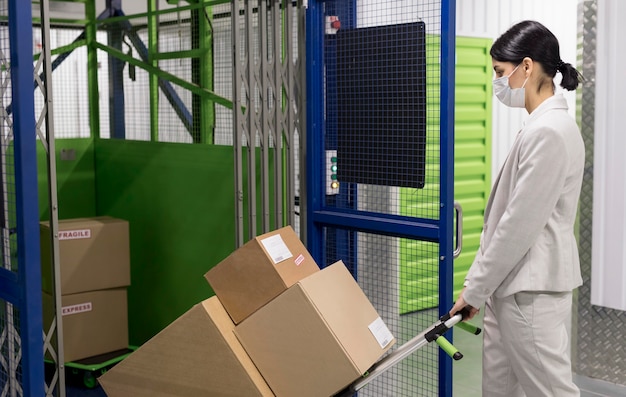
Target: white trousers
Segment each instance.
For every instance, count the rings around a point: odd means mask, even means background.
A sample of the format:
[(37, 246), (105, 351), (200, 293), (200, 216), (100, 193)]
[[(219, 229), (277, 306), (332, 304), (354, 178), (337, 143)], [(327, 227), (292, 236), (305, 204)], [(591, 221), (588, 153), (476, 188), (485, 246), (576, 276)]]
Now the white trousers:
[(483, 397), (578, 397), (581, 393), (572, 380), (571, 362), (566, 321), (571, 313), (572, 301), (572, 292), (550, 293), (522, 292), (503, 298), (492, 297), (486, 303), (483, 323), (484, 335), (483, 364)]

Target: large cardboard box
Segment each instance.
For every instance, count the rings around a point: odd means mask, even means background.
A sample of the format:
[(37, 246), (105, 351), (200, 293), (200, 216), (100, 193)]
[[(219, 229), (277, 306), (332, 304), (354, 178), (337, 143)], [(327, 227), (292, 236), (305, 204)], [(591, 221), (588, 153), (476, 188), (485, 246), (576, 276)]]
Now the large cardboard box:
[[(130, 286), (130, 271), (129, 226), (127, 221), (105, 216), (103, 217), (71, 219), (59, 221), (59, 228), (58, 232), (61, 280), (61, 293), (64, 295), (90, 291)], [(41, 222), (40, 227), (42, 278), (43, 291), (51, 293), (53, 289), (53, 280), (52, 276), (50, 230), (49, 222)]]
[(395, 339), (343, 263), (338, 262), (300, 281), (235, 327), (235, 333), (259, 370), (275, 394), (280, 397), (327, 397), (335, 394), (361, 376), (395, 343)]
[(274, 396), (254, 365), (233, 333), (234, 324), (216, 296), (196, 305), (125, 359), (99, 378), (100, 383), (109, 397), (203, 397), (237, 397)]
[[(127, 288), (117, 288), (62, 296), (62, 310), (64, 357), (64, 362), (74, 361), (122, 349), (128, 348), (129, 343), (128, 334)], [(44, 328), (48, 330), (54, 316), (54, 300), (50, 294), (44, 293), (43, 298)]]
[(294, 284), (307, 276), (319, 271), (319, 267), (315, 262), (293, 229), (288, 226), (259, 236), (251, 240), (235, 251), (205, 274), (206, 278), (232, 319), (237, 324)]

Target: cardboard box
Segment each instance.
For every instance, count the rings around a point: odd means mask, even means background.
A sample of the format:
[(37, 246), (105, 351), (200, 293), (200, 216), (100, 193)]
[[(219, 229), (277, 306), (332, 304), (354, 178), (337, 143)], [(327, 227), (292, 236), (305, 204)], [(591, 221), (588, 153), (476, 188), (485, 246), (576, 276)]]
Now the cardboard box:
[[(129, 226), (127, 221), (104, 216), (104, 217), (71, 219), (59, 221), (59, 246), (61, 281), (61, 291), (63, 295), (128, 286), (130, 282)], [(42, 276), (43, 292), (53, 293), (53, 278), (51, 260), (51, 239), (49, 222), (41, 222), (40, 229)]]
[(327, 397), (335, 394), (360, 377), (395, 343), (395, 339), (343, 263), (338, 262), (300, 281), (235, 327), (235, 333), (274, 393), (279, 397), (306, 396)]
[(206, 273), (205, 277), (214, 291), (233, 320), (237, 324), (294, 284), (307, 276), (319, 271), (319, 267), (306, 249), (293, 229), (288, 226), (259, 236), (246, 243)]
[(99, 378), (100, 383), (109, 397), (149, 397), (228, 396), (237, 397), (274, 396), (254, 365), (233, 333), (234, 324), (216, 296), (196, 305), (129, 356)]
[[(129, 342), (128, 337), (127, 292), (125, 288), (103, 290), (62, 296), (63, 326), (64, 362), (70, 362), (122, 349), (128, 348)], [(44, 326), (47, 333), (54, 317), (54, 300), (50, 294), (43, 293), (43, 302)]]

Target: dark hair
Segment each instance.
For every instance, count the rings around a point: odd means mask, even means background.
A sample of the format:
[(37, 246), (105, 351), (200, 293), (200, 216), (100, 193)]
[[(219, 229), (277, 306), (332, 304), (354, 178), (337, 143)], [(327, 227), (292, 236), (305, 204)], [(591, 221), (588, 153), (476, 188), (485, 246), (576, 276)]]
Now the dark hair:
[(582, 75), (569, 63), (565, 63), (561, 60), (558, 41), (552, 32), (539, 22), (527, 20), (516, 24), (500, 36), (491, 47), (490, 54), (493, 59), (502, 62), (509, 62), (519, 65), (526, 56), (541, 64), (545, 73), (553, 79), (558, 70), (562, 75), (561, 87), (567, 90), (574, 90), (582, 80)]

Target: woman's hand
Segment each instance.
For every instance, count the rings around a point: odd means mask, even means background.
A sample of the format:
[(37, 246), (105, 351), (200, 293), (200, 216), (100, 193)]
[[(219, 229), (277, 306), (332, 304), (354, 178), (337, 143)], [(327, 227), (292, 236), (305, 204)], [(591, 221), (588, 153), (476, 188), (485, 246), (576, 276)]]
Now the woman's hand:
[(459, 295), (459, 296), (454, 305), (449, 312), (451, 317), (465, 308), (468, 312), (467, 316), (463, 319), (464, 321), (472, 319), (480, 310), (469, 305), (464, 301), (463, 296), (464, 288)]

